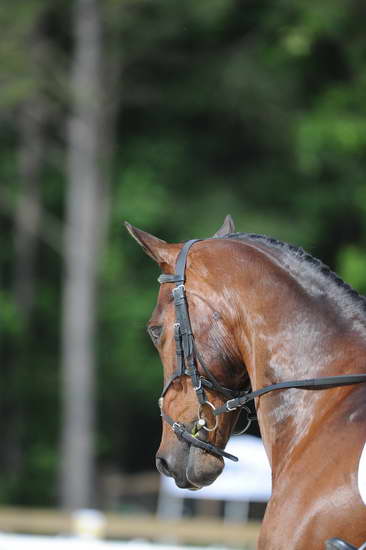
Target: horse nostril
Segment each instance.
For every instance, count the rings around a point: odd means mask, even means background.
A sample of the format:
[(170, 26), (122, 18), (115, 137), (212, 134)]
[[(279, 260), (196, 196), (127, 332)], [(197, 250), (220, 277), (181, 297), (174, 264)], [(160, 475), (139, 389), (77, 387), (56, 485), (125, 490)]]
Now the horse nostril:
[(156, 459), (156, 466), (158, 471), (162, 474), (169, 477), (172, 477), (172, 475), (169, 469), (168, 463), (166, 459), (160, 456), (157, 456)]

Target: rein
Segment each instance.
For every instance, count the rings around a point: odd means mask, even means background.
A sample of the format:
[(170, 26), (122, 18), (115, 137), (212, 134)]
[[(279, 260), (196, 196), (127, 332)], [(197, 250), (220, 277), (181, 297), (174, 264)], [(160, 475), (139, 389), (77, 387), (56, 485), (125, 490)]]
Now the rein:
[(283, 382), (267, 386), (253, 392), (249, 392), (238, 398), (227, 401), (222, 407), (217, 408), (213, 411), (213, 415), (217, 415), (235, 410), (244, 406), (246, 403), (270, 392), (290, 388), (308, 390), (320, 390), (329, 389), (337, 387), (357, 384), (362, 383), (366, 383), (366, 374), (362, 374), (358, 375), (339, 375), (331, 377), (321, 377), (312, 379), (296, 380)]
[[(307, 390), (320, 390), (362, 383), (366, 383), (366, 374), (354, 375), (342, 375), (309, 379), (287, 381), (267, 386), (252, 392), (248, 390), (235, 391), (221, 385), (210, 371), (196, 348), (190, 321), (184, 285), (187, 256), (191, 247), (202, 239), (194, 239), (186, 242), (180, 251), (176, 261), (176, 274), (161, 274), (158, 279), (158, 283), (175, 283), (172, 293), (174, 300), (176, 319), (174, 326), (174, 336), (176, 344), (176, 354), (177, 368), (165, 384), (162, 391), (159, 401), (162, 419), (171, 426), (178, 439), (183, 440), (214, 455), (224, 457), (234, 461), (238, 461), (237, 457), (212, 444), (198, 438), (199, 432), (203, 429), (209, 432), (216, 430), (218, 423), (217, 417), (213, 427), (209, 427), (203, 415), (204, 408), (208, 406), (215, 417), (239, 409), (244, 409), (247, 413), (247, 425), (241, 433), (247, 430), (253, 418), (245, 404), (255, 399), (270, 392), (284, 389), (295, 388)], [(190, 377), (198, 402), (198, 419), (190, 433), (182, 423), (176, 421), (163, 411), (164, 397), (171, 385), (176, 379), (186, 375)], [(206, 397), (205, 388), (216, 391), (228, 399), (223, 406), (216, 408)], [(197, 365), (200, 364), (206, 376), (200, 376)]]

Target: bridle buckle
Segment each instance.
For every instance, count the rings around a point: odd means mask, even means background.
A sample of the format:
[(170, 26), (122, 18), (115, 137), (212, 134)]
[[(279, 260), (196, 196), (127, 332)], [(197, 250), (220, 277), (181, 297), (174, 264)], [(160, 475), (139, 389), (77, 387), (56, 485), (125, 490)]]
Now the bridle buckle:
[(175, 422), (172, 424), (172, 428), (174, 432), (179, 439), (181, 439), (182, 433), (183, 433), (185, 429), (183, 425), (177, 422)]
[(237, 405), (235, 405), (232, 407), (231, 408), (230, 403), (237, 401), (234, 399), (227, 401), (225, 406), (226, 406), (227, 411), (233, 411), (237, 409), (238, 408)]
[(185, 286), (182, 282), (181, 284), (175, 286), (172, 290), (173, 295), (175, 295), (175, 293), (179, 291), (180, 294), (183, 295), (185, 291)]
[(199, 378), (199, 382), (198, 386), (193, 386), (193, 388), (196, 392), (200, 390), (202, 387), (202, 380), (203, 379)]

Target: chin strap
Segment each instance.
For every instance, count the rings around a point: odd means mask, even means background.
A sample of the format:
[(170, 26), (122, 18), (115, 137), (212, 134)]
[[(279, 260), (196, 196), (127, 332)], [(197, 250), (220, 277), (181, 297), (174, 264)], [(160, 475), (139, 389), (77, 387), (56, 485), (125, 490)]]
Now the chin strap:
[(175, 421), (168, 415), (166, 415), (161, 409), (161, 415), (164, 421), (166, 421), (172, 428), (178, 439), (183, 440), (196, 447), (204, 450), (208, 452), (217, 456), (226, 458), (238, 463), (238, 458), (235, 456), (209, 443), (197, 438), (196, 436), (188, 432), (183, 424)]

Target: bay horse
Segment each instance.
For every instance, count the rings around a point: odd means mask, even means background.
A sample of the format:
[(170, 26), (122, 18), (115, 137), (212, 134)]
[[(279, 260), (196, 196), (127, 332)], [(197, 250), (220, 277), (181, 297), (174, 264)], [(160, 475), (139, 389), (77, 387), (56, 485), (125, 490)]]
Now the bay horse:
[(326, 540), (333, 539), (326, 548), (345, 549), (359, 547), (366, 539), (366, 509), (357, 485), (358, 464), (366, 439), (366, 384), (361, 383), (366, 375), (366, 300), (323, 264), (301, 249), (271, 238), (254, 234), (236, 233), (231, 217), (227, 216), (223, 225), (212, 238), (171, 244), (126, 223), (127, 229), (150, 257), (158, 263), (162, 272), (158, 300), (148, 325), (148, 332), (160, 355), (164, 368), (164, 387), (160, 403), (163, 425), (162, 440), (156, 456), (156, 466), (161, 473), (173, 477), (178, 487), (196, 490), (213, 482), (223, 470), (225, 457), (235, 460), (224, 448), (235, 426), (241, 406), (250, 399), (254, 400), (262, 438), (272, 468), (272, 495), (267, 507), (257, 546), (258, 550), (323, 550)]

